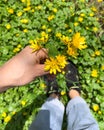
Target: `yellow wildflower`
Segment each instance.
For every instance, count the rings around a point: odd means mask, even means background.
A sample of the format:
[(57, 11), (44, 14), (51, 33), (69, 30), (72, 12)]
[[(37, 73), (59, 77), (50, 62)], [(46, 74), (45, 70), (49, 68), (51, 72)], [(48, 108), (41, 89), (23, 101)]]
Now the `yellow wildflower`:
[(87, 31), (89, 28), (90, 27), (86, 27)]
[(61, 91), (61, 94), (62, 96), (66, 94), (66, 92), (65, 91)]
[(70, 44), (70, 40), (71, 41), (69, 37), (68, 36), (64, 36), (64, 34), (61, 39), (65, 44)]
[(61, 70), (56, 59), (51, 57), (49, 58), (51, 59), (46, 59), (45, 64), (45, 69), (46, 71), (50, 71), (50, 74), (53, 74), (51, 73), (56, 74), (57, 70), (59, 72), (61, 72)]
[(16, 113), (16, 111), (14, 111), (13, 110), (12, 115), (15, 115)]
[(4, 122), (8, 123), (11, 119), (11, 118), (8, 114), (8, 116), (4, 118)]
[(28, 23), (28, 19), (21, 19), (21, 23), (25, 23), (24, 24)]
[(97, 8), (93, 6), (91, 9), (92, 9), (92, 11), (96, 12), (97, 10)]
[(34, 44), (34, 43), (30, 45), (30, 49), (31, 47), (33, 49), (33, 53), (34, 52), (38, 50), (41, 49), (41, 46), (37, 43)]
[(24, 11), (28, 11), (32, 9), (31, 8), (29, 5), (28, 7), (23, 9)]
[(72, 45), (76, 48), (80, 49), (81, 50), (86, 48), (88, 46), (86, 45), (85, 44), (85, 38), (81, 36), (80, 37), (80, 33), (77, 33), (73, 36), (72, 41)]
[(17, 33), (16, 36), (17, 37), (20, 35)]
[(44, 31), (46, 29), (46, 25), (43, 25), (42, 28)]
[(67, 51), (68, 55), (72, 56), (72, 57), (76, 58), (77, 54), (78, 56), (77, 49), (73, 47), (72, 46), (71, 48), (69, 44), (68, 46), (68, 50)]
[(34, 40), (29, 40), (30, 45), (31, 44), (34, 44)]
[(71, 33), (72, 31), (72, 29), (70, 29), (67, 31)]
[(17, 15), (18, 17), (22, 16), (23, 13), (22, 12), (18, 12)]
[(59, 63), (60, 68), (64, 68), (67, 64), (66, 57), (63, 55), (59, 55), (57, 56), (56, 57), (58, 65)]
[(62, 34), (60, 33), (56, 33), (56, 37), (61, 38)]
[(24, 29), (23, 32), (26, 32), (24, 33), (28, 32), (28, 29)]
[(83, 17), (86, 15), (83, 13), (81, 13), (80, 16)]
[(95, 55), (99, 56), (101, 54), (100, 51), (96, 50), (98, 51), (95, 51)]
[(48, 31), (49, 32), (53, 31), (49, 28)]
[(98, 28), (97, 27), (93, 27), (93, 31), (96, 32), (98, 31)]
[(89, 14), (91, 18), (92, 17), (94, 16), (94, 13), (91, 13)]
[(48, 15), (48, 21), (52, 21), (50, 20), (54, 19), (55, 16), (54, 15), (50, 15), (49, 17)]
[(12, 27), (11, 26), (10, 24), (7, 24), (6, 27), (8, 30)]
[(46, 85), (44, 83), (40, 83), (41, 88), (44, 88), (42, 89), (46, 88)]
[(76, 22), (75, 21), (74, 26), (78, 26), (78, 24), (80, 23)]
[(26, 102), (27, 101), (21, 101), (21, 105), (24, 106), (25, 106)]
[(14, 52), (19, 52), (20, 50), (20, 48), (14, 48), (13, 52), (16, 53)]
[(98, 73), (96, 69), (93, 69), (91, 73), (91, 76), (94, 77), (98, 77)]
[(98, 113), (100, 115), (103, 113), (99, 110)]
[(17, 48), (21, 48), (22, 47), (21, 44), (18, 44)]
[(99, 3), (104, 1), (102, 0), (97, 0), (98, 3), (99, 1)]
[(96, 103), (94, 106), (93, 104), (93, 109), (95, 112), (99, 110), (99, 107)]
[(82, 16), (81, 18), (80, 16), (78, 19), (79, 22), (82, 22), (83, 20)]
[(27, 1), (25, 0), (21, 0), (22, 3), (25, 3)]
[(8, 9), (8, 12), (11, 14), (15, 13), (13, 12), (15, 11), (11, 8), (12, 9)]
[(80, 0), (80, 2), (85, 2), (85, 0)]
[(104, 65), (102, 65), (101, 69), (104, 70)]
[(38, 10), (41, 10), (42, 8), (41, 4), (40, 6), (39, 4), (37, 7)]
[(57, 11), (56, 7), (55, 9), (54, 7), (53, 12), (56, 13)]
[(36, 11), (33, 9), (30, 11), (34, 13)]
[(2, 117), (6, 117), (7, 113), (6, 115), (6, 112), (3, 112), (2, 115)]

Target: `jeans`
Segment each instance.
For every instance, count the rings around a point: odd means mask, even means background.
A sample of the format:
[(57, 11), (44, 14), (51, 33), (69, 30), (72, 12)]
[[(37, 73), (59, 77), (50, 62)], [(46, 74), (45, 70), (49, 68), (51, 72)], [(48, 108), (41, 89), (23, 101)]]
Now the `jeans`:
[[(97, 123), (93, 117), (88, 106), (84, 100), (80, 97), (76, 97), (72, 99), (68, 102), (68, 104), (66, 108), (67, 119), (68, 127), (67, 125), (67, 130), (99, 130), (99, 128)], [(64, 105), (56, 98), (48, 98), (46, 102), (42, 105), (41, 109), (36, 118), (32, 123), (29, 129), (30, 130), (60, 130), (62, 129), (62, 125), (64, 113)]]

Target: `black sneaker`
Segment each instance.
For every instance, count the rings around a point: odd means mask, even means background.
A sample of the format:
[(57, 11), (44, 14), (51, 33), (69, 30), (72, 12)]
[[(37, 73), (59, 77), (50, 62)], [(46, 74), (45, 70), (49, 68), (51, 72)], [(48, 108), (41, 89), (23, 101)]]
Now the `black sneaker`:
[(60, 95), (59, 87), (57, 83), (56, 77), (57, 76), (52, 74), (48, 74), (44, 76), (43, 77), (43, 78), (46, 84), (47, 88), (46, 93), (47, 91), (47, 95), (49, 98), (50, 95), (54, 93), (55, 94), (58, 96)]
[(79, 76), (77, 68), (71, 61), (68, 61), (68, 63), (65, 68), (64, 70), (66, 74), (65, 73), (66, 84), (69, 92), (71, 89), (74, 89), (78, 91), (80, 94), (81, 92), (81, 87), (79, 81)]

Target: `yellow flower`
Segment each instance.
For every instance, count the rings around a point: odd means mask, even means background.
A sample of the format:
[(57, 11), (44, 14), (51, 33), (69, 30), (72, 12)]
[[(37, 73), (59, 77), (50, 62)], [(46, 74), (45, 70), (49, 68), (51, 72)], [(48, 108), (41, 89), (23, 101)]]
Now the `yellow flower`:
[(49, 32), (53, 31), (49, 28), (48, 31)]
[(100, 111), (98, 111), (98, 114), (101, 115), (103, 113)]
[(53, 12), (56, 13), (57, 11), (56, 7), (55, 9), (54, 7)]
[(25, 106), (26, 102), (27, 101), (21, 101), (21, 105), (24, 106)]
[(22, 47), (21, 44), (18, 44), (17, 48), (21, 48)]
[(40, 6), (39, 4), (37, 7), (38, 10), (41, 10), (42, 8), (41, 4)]
[(69, 44), (68, 46), (68, 50), (67, 51), (68, 55), (72, 56), (72, 57), (76, 58), (77, 54), (78, 56), (77, 49), (73, 47), (72, 46), (71, 48)]
[(28, 11), (32, 9), (31, 8), (29, 5), (28, 7), (23, 9), (24, 11)]
[(34, 43), (30, 45), (30, 48), (34, 49), (33, 50), (33, 52), (37, 51), (42, 48), (41, 47), (38, 43), (36, 43), (34, 45)]
[(29, 40), (30, 45), (31, 44), (34, 44), (34, 40)]
[(91, 18), (92, 17), (94, 16), (94, 13), (91, 13), (89, 14)]
[(66, 57), (63, 55), (59, 55), (57, 56), (56, 57), (57, 63), (59, 64), (60, 68), (64, 68), (67, 64)]
[(21, 23), (25, 23), (24, 24), (28, 23), (28, 19), (21, 19)]
[(23, 13), (22, 12), (18, 12), (17, 15), (18, 17), (22, 16)]
[(14, 52), (19, 52), (20, 50), (20, 48), (14, 48), (13, 52), (16, 53)]
[(61, 38), (62, 34), (60, 33), (56, 33), (56, 37)]
[(46, 86), (44, 83), (40, 83), (40, 85), (43, 89), (47, 87)]
[(104, 65), (102, 65), (101, 69), (104, 70)]
[(46, 29), (46, 25), (43, 25), (42, 28), (44, 31)]
[(78, 26), (78, 24), (80, 23), (76, 22), (75, 21), (74, 26)]
[(24, 29), (23, 32), (26, 32), (24, 33), (28, 32), (28, 29)]
[(15, 115), (16, 113), (16, 111), (14, 111), (13, 110), (12, 115)]
[(83, 13), (81, 13), (80, 16), (83, 17), (86, 15)]
[(30, 11), (34, 13), (36, 11), (33, 9)]
[(2, 115), (2, 117), (6, 117), (7, 113), (6, 115), (6, 112), (3, 112)]
[(80, 16), (78, 19), (79, 22), (82, 22), (83, 20), (82, 16), (81, 18)]
[(97, 10), (97, 8), (93, 6), (91, 9), (92, 9), (92, 11), (96, 12)]
[(96, 50), (98, 51), (95, 51), (95, 55), (99, 56), (101, 54), (100, 51)]
[(16, 36), (17, 37), (20, 35), (17, 33)]
[(12, 27), (11, 26), (10, 24), (7, 24), (6, 27), (8, 30)]
[(62, 96), (66, 94), (66, 92), (65, 91), (61, 91), (61, 94)]
[(85, 38), (80, 36), (80, 33), (77, 33), (73, 36), (72, 41), (72, 45), (76, 48), (77, 48), (81, 50), (86, 48), (88, 46), (86, 45), (85, 44)]
[(99, 107), (96, 103), (94, 106), (93, 104), (93, 109), (95, 112), (99, 110)]
[(98, 31), (98, 28), (97, 27), (93, 27), (93, 31), (96, 32)]
[(98, 77), (98, 73), (96, 69), (93, 69), (91, 73), (91, 76), (94, 77)]
[(46, 59), (45, 64), (45, 71), (50, 71), (50, 74), (53, 74), (51, 73), (56, 74), (57, 70), (59, 72), (61, 72), (61, 70), (56, 59), (51, 57), (49, 58), (51, 59)]
[(67, 36), (65, 36), (63, 35), (61, 39), (65, 44), (70, 44), (71, 39)]
[(71, 33), (72, 31), (72, 29), (67, 30)]
[(48, 17), (48, 21), (52, 21), (50, 20), (54, 19), (55, 16), (53, 15), (49, 16)]
[(11, 14), (15, 13), (14, 12), (14, 10), (12, 9), (8, 9), (8, 12)]
[(97, 0), (99, 3), (104, 1), (102, 0)]
[(21, 0), (22, 3), (25, 3), (27, 1), (25, 0)]
[(80, 0), (80, 2), (85, 2), (85, 0)]
[(87, 31), (89, 28), (90, 27), (86, 27)]
[(11, 118), (8, 114), (8, 116), (4, 118), (4, 122), (8, 123), (11, 119)]

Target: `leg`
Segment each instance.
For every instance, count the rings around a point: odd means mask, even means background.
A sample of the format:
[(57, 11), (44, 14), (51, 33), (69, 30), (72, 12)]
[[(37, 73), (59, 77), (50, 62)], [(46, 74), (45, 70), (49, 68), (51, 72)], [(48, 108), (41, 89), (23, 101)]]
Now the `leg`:
[(61, 130), (63, 120), (64, 110), (64, 106), (59, 100), (57, 96), (55, 98), (53, 94), (51, 94), (49, 98), (47, 100), (42, 106), (41, 109), (38, 114), (36, 118), (32, 123), (29, 129), (30, 130)]
[(71, 89), (69, 92), (69, 96), (71, 99), (68, 104), (66, 110), (67, 116), (68, 126), (67, 130), (99, 130), (99, 128), (95, 120), (92, 115), (88, 106), (84, 100), (85, 99), (81, 98), (79, 92), (77, 90)]

